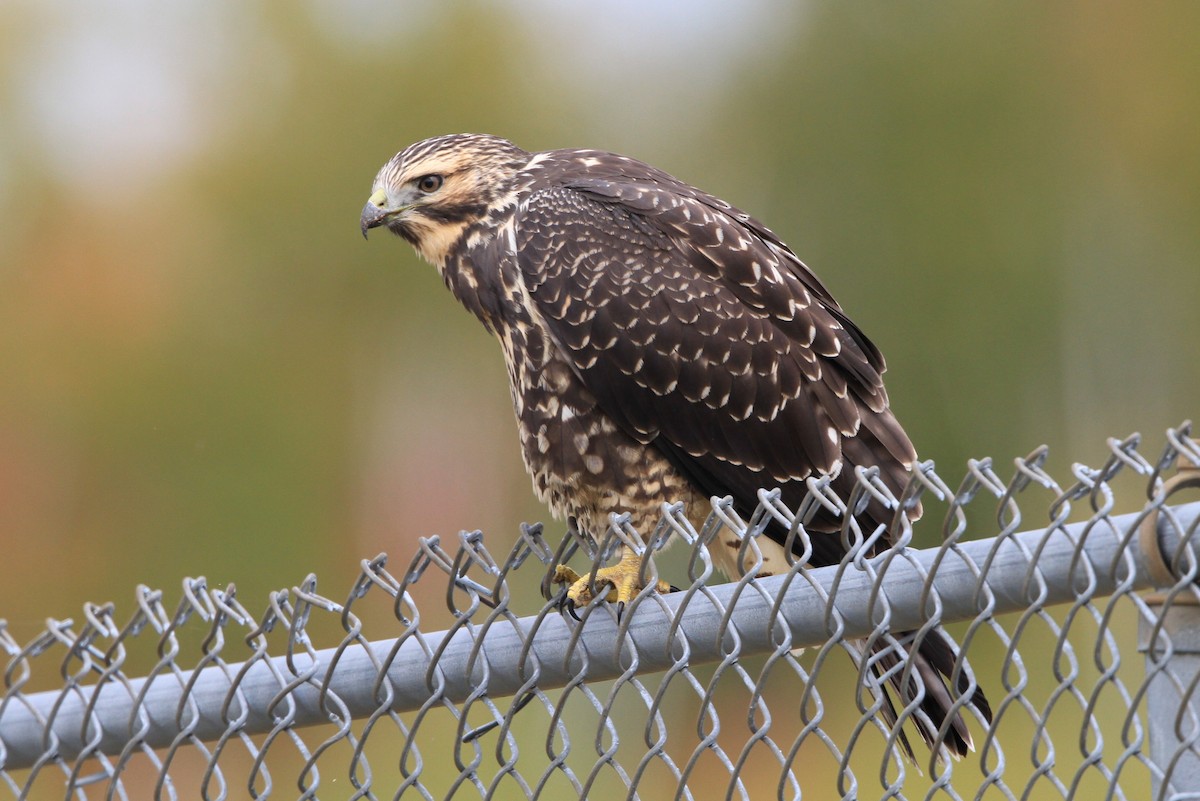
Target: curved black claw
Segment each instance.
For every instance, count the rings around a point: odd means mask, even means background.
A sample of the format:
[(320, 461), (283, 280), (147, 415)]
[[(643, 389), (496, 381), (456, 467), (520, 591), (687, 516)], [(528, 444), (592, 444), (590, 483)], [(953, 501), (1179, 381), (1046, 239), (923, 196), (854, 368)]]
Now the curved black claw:
[(618, 601), (616, 604), (616, 620), (619, 625), (626, 606), (624, 601)]
[(561, 586), (555, 594), (547, 599), (550, 604), (560, 613), (568, 609), (568, 606), (574, 606), (569, 596), (567, 586)]
[[(500, 726), (503, 721), (493, 720), (478, 727), (469, 732), (465, 733), (460, 741), (465, 744), (472, 742), (487, 733)], [(511, 714), (515, 716), (519, 712), (526, 706), (536, 697), (533, 692), (529, 692), (516, 703)]]
[(577, 621), (582, 622), (580, 617), (576, 610), (576, 605), (574, 601), (567, 596), (559, 609), (564, 609)]

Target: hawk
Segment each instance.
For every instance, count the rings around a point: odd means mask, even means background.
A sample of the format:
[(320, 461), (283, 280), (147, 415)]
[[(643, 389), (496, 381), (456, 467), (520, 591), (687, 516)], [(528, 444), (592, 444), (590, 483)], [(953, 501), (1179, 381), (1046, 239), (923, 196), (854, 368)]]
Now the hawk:
[[(738, 208), (635, 159), (588, 148), (530, 153), (495, 135), (455, 134), (423, 140), (401, 151), (381, 168), (361, 216), (361, 232), (383, 226), (406, 240), (436, 268), (452, 294), (498, 339), (504, 353), (524, 461), (539, 498), (583, 535), (602, 538), (613, 513), (627, 513), (638, 531), (652, 530), (664, 501), (682, 501), (702, 523), (708, 497), (729, 495), (744, 514), (755, 508), (759, 488), (778, 489), (791, 509), (801, 504), (810, 475), (836, 473), (833, 488), (847, 498), (858, 466), (878, 468), (880, 479), (898, 496), (917, 457), (912, 443), (892, 413), (883, 384), (884, 358), (813, 273), (774, 232)], [(909, 657), (924, 689), (918, 731), (931, 746), (944, 726), (944, 745), (958, 757), (972, 747), (970, 733), (953, 703), (964, 695), (990, 721), (988, 702), (962, 670), (954, 693), (949, 686), (957, 655), (949, 639), (934, 629)], [(591, 584), (612, 586), (607, 599), (624, 602), (637, 593), (638, 557), (627, 552), (618, 564), (583, 578), (562, 567), (557, 578), (571, 583), (567, 603), (587, 603)], [(810, 524), (813, 566), (837, 564), (845, 555), (838, 517), (825, 512)], [(759, 576), (788, 570), (783, 531), (767, 530)], [(735, 540), (712, 547), (716, 566), (729, 576), (739, 575)], [(899, 670), (889, 678), (905, 705), (921, 694), (915, 680), (901, 687)], [(891, 513), (876, 503), (860, 516), (873, 526), (891, 521)], [(898, 665), (895, 655), (883, 655), (877, 672)], [(895, 634), (900, 643), (912, 642), (913, 632)], [(884, 710), (896, 719), (890, 697)]]

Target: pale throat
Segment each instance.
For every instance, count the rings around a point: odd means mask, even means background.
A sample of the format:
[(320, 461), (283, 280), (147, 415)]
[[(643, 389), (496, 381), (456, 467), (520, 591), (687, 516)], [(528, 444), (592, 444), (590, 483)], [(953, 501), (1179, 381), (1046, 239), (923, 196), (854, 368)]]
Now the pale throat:
[(468, 225), (467, 221), (434, 225), (417, 224), (419, 234), (415, 247), (421, 257), (440, 270), (444, 269), (449, 253), (459, 241)]

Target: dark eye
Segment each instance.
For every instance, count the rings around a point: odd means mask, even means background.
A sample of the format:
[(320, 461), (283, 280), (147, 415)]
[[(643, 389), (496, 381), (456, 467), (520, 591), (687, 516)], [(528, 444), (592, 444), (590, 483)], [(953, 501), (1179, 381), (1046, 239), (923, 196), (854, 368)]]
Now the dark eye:
[(416, 183), (418, 190), (424, 193), (431, 193), (439, 189), (443, 183), (443, 177), (440, 175), (432, 174), (420, 177)]

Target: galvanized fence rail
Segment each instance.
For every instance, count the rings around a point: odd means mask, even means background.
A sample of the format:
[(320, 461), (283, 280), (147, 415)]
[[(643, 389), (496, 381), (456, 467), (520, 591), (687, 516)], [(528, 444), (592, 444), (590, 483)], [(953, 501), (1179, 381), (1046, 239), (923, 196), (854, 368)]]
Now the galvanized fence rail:
[[(1200, 595), (1199, 591), (1200, 448), (1184, 423), (1148, 458), (1138, 436), (1108, 442), (1109, 457), (1098, 469), (1076, 464), (1065, 488), (1047, 473), (1045, 449), (1018, 460), (1007, 478), (989, 460), (972, 461), (956, 491), (923, 464), (900, 499), (892, 497), (870, 470), (860, 471), (849, 499), (832, 494), (828, 477), (813, 480), (803, 507), (788, 510), (769, 492), (745, 521), (721, 498), (702, 530), (694, 530), (678, 506), (666, 506), (656, 531), (639, 533), (618, 517), (602, 544), (525, 526), (505, 558), (495, 558), (477, 531), (448, 542), (428, 537), (402, 572), (388, 572), (385, 556), (368, 560), (344, 601), (318, 595), (316, 577), (274, 595), (257, 618), (241, 604), (235, 590), (188, 579), (173, 611), (162, 592), (141, 586), (123, 625), (113, 605), (85, 607), (82, 621), (50, 621), (41, 635), (21, 645), (0, 625), (0, 648), (8, 654), (0, 697), (0, 797), (96, 799), (687, 798), (1200, 799)], [(973, 733), (975, 750), (961, 761), (916, 742), (916, 762), (905, 759), (898, 737), (922, 714), (918, 701), (899, 705), (896, 724), (887, 722), (878, 678), (863, 668), (864, 641), (906, 653), (892, 632), (915, 631), (918, 640), (941, 625), (963, 654), (954, 669), (988, 694), (995, 715), (990, 723), (963, 695), (954, 701)], [(578, 621), (560, 611), (549, 578), (554, 565), (567, 560), (601, 562), (620, 544), (657, 554), (672, 539), (684, 544), (648, 563), (682, 589), (667, 595), (644, 591), (621, 615), (601, 600), (581, 610)], [(872, 498), (899, 508), (921, 499), (926, 514), (915, 526), (898, 513), (889, 532), (865, 530), (845, 514), (846, 558), (837, 566), (808, 569), (806, 523), (817, 509), (855, 510)], [(759, 575), (757, 541), (772, 520), (789, 527), (799, 559), (782, 575)], [(745, 576), (728, 582), (714, 573), (707, 545), (733, 536), (742, 540)], [(941, 544), (915, 548), (920, 535)], [(878, 552), (885, 532), (894, 545)]]

